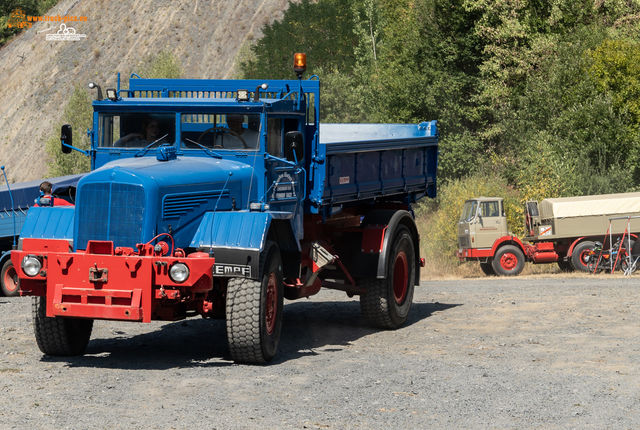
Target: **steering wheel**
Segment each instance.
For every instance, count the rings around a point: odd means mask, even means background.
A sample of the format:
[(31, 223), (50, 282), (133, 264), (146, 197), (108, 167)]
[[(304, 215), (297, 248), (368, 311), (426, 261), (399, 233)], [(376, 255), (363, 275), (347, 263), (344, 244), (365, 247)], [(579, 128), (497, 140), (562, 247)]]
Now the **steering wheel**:
[(204, 135), (209, 132), (213, 131), (217, 131), (228, 132), (239, 139), (242, 143), (245, 149), (249, 147), (248, 146), (242, 136), (230, 129), (223, 127), (212, 127), (202, 132), (198, 139), (197, 143), (200, 144), (200, 142)]

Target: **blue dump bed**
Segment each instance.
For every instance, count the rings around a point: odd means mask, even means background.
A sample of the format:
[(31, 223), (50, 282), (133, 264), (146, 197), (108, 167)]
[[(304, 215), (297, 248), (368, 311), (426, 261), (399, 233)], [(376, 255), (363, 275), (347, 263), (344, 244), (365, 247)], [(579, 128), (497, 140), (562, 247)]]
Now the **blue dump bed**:
[[(436, 121), (415, 124), (321, 124), (319, 132), (320, 142), (320, 152), (325, 155), (324, 172), (318, 171), (319, 177), (324, 173), (324, 186), (321, 193), (322, 205), (336, 205), (363, 200), (389, 199), (398, 200), (398, 195), (405, 195), (410, 203), (426, 195), (432, 198), (436, 196), (436, 179), (438, 136)], [(315, 189), (316, 195), (311, 194), (311, 200), (318, 199), (320, 190)]]

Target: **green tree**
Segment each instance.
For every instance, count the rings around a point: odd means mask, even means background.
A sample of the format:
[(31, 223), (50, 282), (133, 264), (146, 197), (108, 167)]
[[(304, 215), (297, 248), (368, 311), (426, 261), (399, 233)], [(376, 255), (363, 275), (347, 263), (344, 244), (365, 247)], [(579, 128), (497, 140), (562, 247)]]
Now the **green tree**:
[(245, 79), (291, 79), (293, 75), (293, 55), (297, 52), (307, 53), (308, 63), (307, 76), (315, 74), (317, 69), (328, 71), (336, 70), (349, 73), (355, 64), (354, 47), (358, 42), (353, 30), (353, 15), (352, 8), (353, 0), (319, 0), (315, 2), (304, 0), (298, 3), (290, 3), (281, 20), (268, 24), (262, 29), (263, 35), (252, 48), (253, 55), (240, 62), (238, 73)]
[(183, 70), (179, 60), (174, 54), (166, 50), (163, 50), (156, 54), (149, 54), (143, 61), (143, 65), (140, 71), (140, 76), (144, 78), (157, 79), (165, 78), (166, 79), (177, 79), (183, 76)]
[[(85, 130), (92, 128), (92, 110), (90, 94), (83, 84), (76, 85), (62, 116), (63, 123), (71, 124), (73, 131), (73, 145), (78, 148), (84, 150), (90, 149), (90, 141)], [(74, 150), (71, 154), (62, 154), (60, 147), (60, 128), (62, 124), (58, 124), (55, 131), (46, 143), (46, 151), (51, 159), (47, 162), (48, 172), (48, 176), (54, 177), (82, 173), (86, 172), (90, 170), (90, 161), (88, 157)]]

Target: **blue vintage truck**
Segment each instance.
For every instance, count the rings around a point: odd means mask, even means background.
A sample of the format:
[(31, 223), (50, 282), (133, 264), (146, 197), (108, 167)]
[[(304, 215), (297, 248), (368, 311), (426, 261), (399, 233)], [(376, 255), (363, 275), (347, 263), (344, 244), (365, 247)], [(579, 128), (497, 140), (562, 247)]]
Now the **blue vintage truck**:
[[(395, 329), (406, 321), (424, 262), (419, 256), (419, 237), (411, 207), (420, 197), (435, 197), (438, 135), (436, 121), (414, 124), (319, 124), (320, 84), (316, 77), (303, 81), (304, 57), (296, 55), (297, 80), (170, 80), (131, 78), (127, 89), (107, 89), (104, 99), (99, 88), (94, 110), (91, 151), (92, 172), (79, 179), (74, 207), (38, 207), (29, 209), (12, 260), (20, 278), (21, 295), (34, 295), (34, 331), (40, 351), (52, 355), (81, 354), (86, 349), (95, 319), (149, 322), (153, 320), (172, 321), (195, 315), (226, 319), (230, 356), (238, 363), (266, 363), (276, 355), (282, 325), (283, 299), (294, 300), (316, 294), (324, 287), (360, 296), (361, 312), (373, 326)], [(62, 126), (62, 150), (72, 150), (72, 127)]]

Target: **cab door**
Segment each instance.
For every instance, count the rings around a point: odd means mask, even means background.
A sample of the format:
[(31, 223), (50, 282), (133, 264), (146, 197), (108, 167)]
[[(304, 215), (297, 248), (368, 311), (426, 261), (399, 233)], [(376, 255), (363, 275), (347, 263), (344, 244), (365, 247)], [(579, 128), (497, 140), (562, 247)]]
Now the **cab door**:
[(504, 235), (507, 228), (506, 223), (506, 219), (503, 215), (502, 200), (492, 200), (488, 201), (479, 201), (478, 213), (476, 219), (476, 246), (479, 248), (491, 248), (496, 239)]
[(305, 179), (304, 160), (304, 143), (299, 141), (296, 150), (292, 151), (290, 141), (292, 136), (296, 133), (300, 133), (298, 136), (301, 140), (300, 125), (300, 119), (274, 116), (267, 116), (266, 152), (271, 156), (266, 159), (266, 180), (265, 187), (267, 191), (265, 200), (269, 205), (270, 211), (290, 213), (284, 215), (291, 218), (294, 233), (300, 241), (303, 237), (303, 204), (305, 197), (305, 191), (304, 183)]

